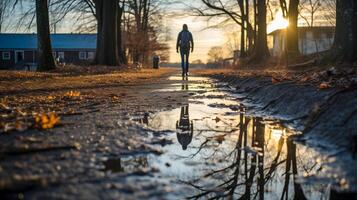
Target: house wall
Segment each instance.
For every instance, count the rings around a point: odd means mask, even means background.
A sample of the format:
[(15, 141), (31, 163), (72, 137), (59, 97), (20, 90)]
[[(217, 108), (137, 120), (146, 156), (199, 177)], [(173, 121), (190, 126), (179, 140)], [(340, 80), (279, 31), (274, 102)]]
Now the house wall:
[[(0, 50), (0, 69), (7, 69), (12, 67), (13, 65), (14, 67), (15, 61), (15, 55), (13, 50)], [(5, 52), (10, 52), (10, 60), (3, 60), (2, 53)]]
[[(325, 51), (330, 49), (333, 43), (334, 37), (333, 39), (334, 35), (333, 32), (313, 31), (303, 31), (299, 32), (299, 49), (301, 54), (306, 55), (312, 54)], [(285, 43), (285, 32), (281, 31), (276, 31), (278, 32), (273, 33), (273, 47), (271, 50), (272, 55), (275, 56), (282, 56), (284, 55)]]
[(24, 51), (24, 61), (27, 63), (36, 63), (37, 61), (37, 55), (36, 51)]
[(301, 53), (305, 55), (307, 55), (325, 51), (330, 49), (332, 45), (333, 41), (333, 37), (329, 34), (323, 33), (314, 33), (310, 31), (308, 31), (304, 36), (303, 33), (300, 37), (299, 48)]
[(96, 52), (93, 50), (76, 50), (72, 51), (64, 50), (57, 50), (57, 49), (53, 51), (57, 53), (56, 54), (58, 57), (58, 52), (64, 52), (64, 60), (61, 60), (61, 62), (70, 63), (76, 64), (85, 63), (92, 61), (93, 60), (88, 59), (82, 60), (79, 58), (79, 53), (82, 52), (86, 52), (86, 57), (88, 57), (88, 53), (91, 52)]
[[(56, 56), (58, 56), (58, 52), (64, 52), (64, 60), (61, 60), (61, 62), (68, 63), (78, 64), (91, 62), (92, 60), (93, 59), (89, 59), (83, 60), (79, 59), (79, 52), (84, 51), (82, 52), (86, 52), (86, 56), (88, 59), (89, 52), (93, 52), (95, 55), (95, 50), (70, 50), (60, 49), (56, 49), (52, 52), (56, 52)], [(10, 69), (14, 67), (16, 63), (15, 64), (15, 49), (7, 50), (3, 49), (5, 50), (0, 50), (0, 69)], [(27, 63), (37, 63), (37, 51), (35, 50), (23, 50), (24, 52), (24, 61)], [(10, 60), (3, 60), (2, 57), (2, 52), (5, 52), (3, 51), (10, 52)], [(20, 50), (21, 51), (23, 49), (16, 49), (16, 50)]]
[(271, 50), (272, 55), (275, 56), (282, 56), (284, 54), (285, 42), (285, 37), (283, 32), (275, 32), (273, 36), (273, 48)]

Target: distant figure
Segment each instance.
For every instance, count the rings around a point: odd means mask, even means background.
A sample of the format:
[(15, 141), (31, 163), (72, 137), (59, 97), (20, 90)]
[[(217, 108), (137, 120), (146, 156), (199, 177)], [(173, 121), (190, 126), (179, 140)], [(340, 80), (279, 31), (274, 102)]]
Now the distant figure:
[(180, 119), (176, 122), (177, 136), (178, 142), (182, 145), (182, 149), (185, 150), (186, 150), (189, 144), (191, 143), (193, 135), (193, 123), (189, 118), (189, 106), (187, 105), (181, 107)]
[(177, 43), (176, 48), (178, 54), (180, 50), (181, 58), (182, 72), (182, 76), (188, 76), (189, 64), (189, 59), (190, 49), (192, 53), (194, 49), (193, 35), (188, 31), (188, 27), (185, 23), (183, 26), (183, 29), (179, 34), (177, 39)]
[(153, 68), (155, 69), (159, 69), (160, 57), (158, 55), (154, 55), (153, 58)]

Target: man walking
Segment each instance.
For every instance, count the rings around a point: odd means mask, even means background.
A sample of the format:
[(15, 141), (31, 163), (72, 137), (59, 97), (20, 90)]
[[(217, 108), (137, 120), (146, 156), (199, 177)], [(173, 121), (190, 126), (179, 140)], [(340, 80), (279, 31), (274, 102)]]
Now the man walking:
[(181, 58), (182, 72), (182, 76), (188, 76), (189, 64), (189, 59), (190, 49), (192, 53), (193, 52), (194, 46), (193, 37), (191, 33), (191, 32), (188, 31), (188, 27), (185, 23), (183, 26), (183, 30), (179, 33), (177, 40), (177, 42), (176, 49), (178, 54), (180, 50)]

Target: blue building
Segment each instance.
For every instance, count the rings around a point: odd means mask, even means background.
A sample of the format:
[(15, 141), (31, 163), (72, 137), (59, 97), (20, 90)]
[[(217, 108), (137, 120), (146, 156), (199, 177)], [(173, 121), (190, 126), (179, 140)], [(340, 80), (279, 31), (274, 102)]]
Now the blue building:
[[(36, 66), (37, 60), (37, 34), (14, 34), (7, 33), (3, 34), (0, 34), (0, 69), (9, 69), (22, 66), (29, 65)], [(96, 44), (97, 34), (51, 34), (51, 40), (54, 58), (59, 61), (63, 63), (72, 63), (76, 64), (83, 63), (87, 63), (94, 59), (96, 50)]]

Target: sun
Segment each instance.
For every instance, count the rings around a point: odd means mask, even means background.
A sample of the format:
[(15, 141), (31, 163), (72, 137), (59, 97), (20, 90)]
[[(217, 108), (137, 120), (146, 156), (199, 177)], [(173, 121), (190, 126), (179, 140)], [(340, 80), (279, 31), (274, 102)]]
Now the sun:
[(267, 32), (270, 33), (276, 30), (280, 29), (284, 29), (288, 27), (289, 23), (287, 19), (283, 17), (282, 11), (280, 9), (275, 15), (274, 20), (269, 23), (267, 28)]

